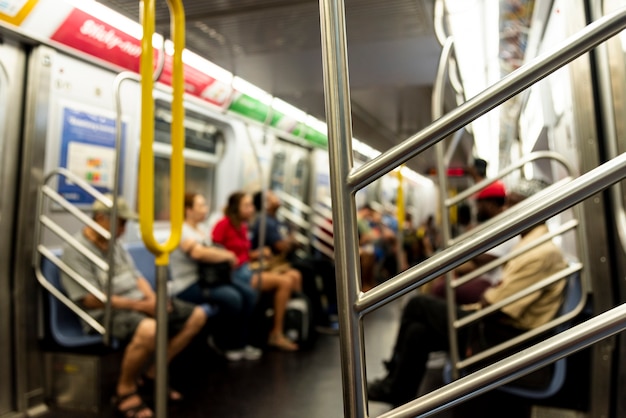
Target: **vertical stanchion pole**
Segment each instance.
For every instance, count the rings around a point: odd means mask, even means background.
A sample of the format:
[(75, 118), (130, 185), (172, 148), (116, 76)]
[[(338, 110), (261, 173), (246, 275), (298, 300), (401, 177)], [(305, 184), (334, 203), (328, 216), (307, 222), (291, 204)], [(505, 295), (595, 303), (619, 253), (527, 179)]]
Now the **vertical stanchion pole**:
[(346, 417), (366, 417), (367, 406), (365, 393), (363, 331), (360, 315), (352, 308), (357, 300), (360, 290), (357, 226), (354, 192), (347, 186), (347, 179), (353, 165), (352, 150), (351, 106), (350, 101), (345, 24), (345, 8), (343, 0), (320, 0), (320, 11), (326, 112), (328, 127), (330, 170), (336, 269), (340, 328), (340, 345), (342, 364), (344, 411)]
[(184, 159), (183, 155), (184, 143), (184, 110), (183, 106), (184, 80), (182, 57), (185, 40), (185, 22), (184, 11), (181, 0), (168, 0), (171, 16), (171, 30), (174, 49), (172, 60), (172, 109), (171, 140), (172, 148), (170, 172), (170, 216), (171, 232), (167, 241), (162, 244), (156, 241), (153, 230), (154, 224), (154, 155), (153, 148), (154, 136), (153, 59), (152, 37), (154, 33), (155, 19), (155, 9), (154, 0), (143, 0), (141, 12), (143, 27), (141, 65), (140, 65), (142, 93), (142, 118), (139, 177), (140, 213), (140, 227), (143, 240), (146, 246), (155, 256), (157, 287), (157, 296), (156, 369), (155, 407), (157, 418), (166, 418), (168, 394), (167, 387), (167, 350), (168, 334), (167, 330), (168, 314), (167, 276), (169, 255), (179, 244), (181, 236), (183, 219), (184, 179)]

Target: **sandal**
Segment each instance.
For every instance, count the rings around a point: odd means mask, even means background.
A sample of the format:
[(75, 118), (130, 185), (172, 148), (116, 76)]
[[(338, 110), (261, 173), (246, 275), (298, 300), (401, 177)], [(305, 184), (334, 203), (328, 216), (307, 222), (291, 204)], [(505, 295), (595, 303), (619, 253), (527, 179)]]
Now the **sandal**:
[[(143, 392), (145, 392), (152, 396), (154, 395), (155, 387), (156, 383), (154, 378), (149, 377), (143, 374), (137, 383)], [(181, 402), (183, 399), (183, 395), (178, 391), (169, 386), (167, 388), (168, 400), (172, 402)]]
[(299, 348), (299, 346), (281, 334), (282, 335), (271, 335), (268, 341), (268, 345), (276, 348), (283, 351), (297, 351)]
[[(136, 391), (123, 395), (117, 395), (112, 398), (112, 401), (118, 415), (123, 418), (135, 418), (139, 417), (152, 418), (154, 417), (153, 411), (149, 408), (140, 396), (137, 391)], [(140, 403), (136, 405), (121, 409), (121, 405), (130, 398), (135, 396), (139, 399)]]

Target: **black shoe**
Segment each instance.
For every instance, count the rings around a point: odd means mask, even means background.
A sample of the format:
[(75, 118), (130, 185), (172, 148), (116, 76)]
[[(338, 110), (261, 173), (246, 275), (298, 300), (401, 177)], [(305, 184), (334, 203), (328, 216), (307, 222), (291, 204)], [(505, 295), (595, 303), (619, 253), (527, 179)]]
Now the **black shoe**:
[(379, 379), (372, 382), (369, 382), (367, 391), (368, 393), (368, 399), (371, 401), (375, 401), (393, 404), (395, 400), (393, 394), (390, 383), (387, 379)]
[(398, 391), (394, 390), (388, 377), (384, 379), (379, 379), (372, 382), (368, 383), (368, 400), (391, 404), (393, 407), (397, 407), (410, 401), (413, 398), (408, 398)]

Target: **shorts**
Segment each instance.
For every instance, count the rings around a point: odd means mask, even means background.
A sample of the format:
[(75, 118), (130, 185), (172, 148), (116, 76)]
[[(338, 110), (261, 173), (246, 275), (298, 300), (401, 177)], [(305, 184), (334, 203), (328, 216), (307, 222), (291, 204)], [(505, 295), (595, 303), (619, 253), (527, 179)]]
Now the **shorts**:
[[(112, 310), (111, 327), (111, 335), (115, 338), (125, 343), (131, 340), (139, 323), (146, 318), (152, 318), (148, 315), (141, 312), (130, 310)], [(169, 338), (175, 335), (182, 330), (187, 320), (191, 315), (196, 305), (174, 298), (171, 300), (172, 306), (172, 310), (168, 315), (168, 334)]]

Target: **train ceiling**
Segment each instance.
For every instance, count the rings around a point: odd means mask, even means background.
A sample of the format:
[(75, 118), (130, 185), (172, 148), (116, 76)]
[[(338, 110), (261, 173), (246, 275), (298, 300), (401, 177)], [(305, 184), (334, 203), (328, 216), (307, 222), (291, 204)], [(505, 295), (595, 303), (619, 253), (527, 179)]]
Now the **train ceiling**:
[[(433, 23), (433, 0), (346, 0), (347, 32), (353, 115), (354, 136), (382, 151), (428, 125), (431, 119), (431, 93), (441, 49), (434, 36)], [(278, 97), (325, 121), (322, 70), (322, 65), (318, 0), (184, 0), (187, 22), (187, 47), (193, 51)], [(100, 2), (134, 20), (139, 20), (139, 0), (100, 0)], [(169, 13), (165, 0), (157, 2), (157, 32), (169, 34)], [(420, 172), (426, 171), (434, 160), (434, 152), (428, 152), (409, 162), (409, 166)]]

